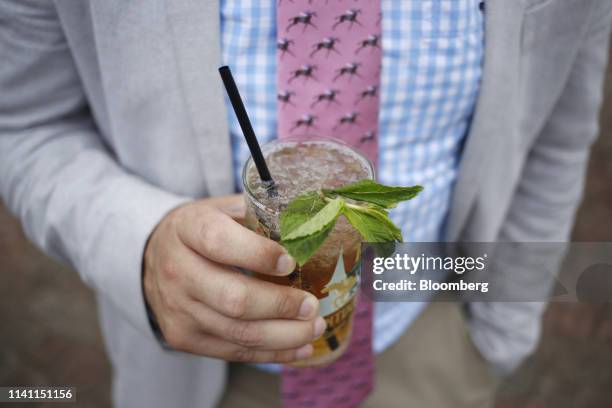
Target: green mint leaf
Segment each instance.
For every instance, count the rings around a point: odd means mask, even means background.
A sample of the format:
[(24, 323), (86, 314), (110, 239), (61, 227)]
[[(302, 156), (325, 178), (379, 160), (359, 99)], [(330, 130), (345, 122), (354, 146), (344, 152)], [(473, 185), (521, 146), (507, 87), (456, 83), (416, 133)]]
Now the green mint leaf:
[[(301, 267), (316, 251), (323, 243), (333, 228), (344, 207), (345, 203), (343, 199), (339, 198), (331, 200), (320, 209), (321, 204), (319, 200), (324, 201), (307, 195), (296, 203), (294, 200), (281, 217), (281, 243)], [(309, 214), (309, 219), (304, 216)], [(318, 212), (315, 211), (319, 208)]]
[(354, 200), (372, 203), (384, 208), (390, 208), (394, 207), (400, 202), (412, 199), (424, 188), (420, 186), (404, 187), (387, 186), (377, 183), (373, 180), (365, 179), (345, 186), (337, 189), (329, 190), (323, 190), (324, 194), (333, 196), (337, 195)]
[(321, 195), (316, 192), (311, 192), (294, 198), (280, 216), (280, 229), (281, 237), (285, 237), (298, 227), (306, 222), (322, 209), (326, 204)]
[(335, 223), (336, 219), (340, 214), (344, 206), (344, 200), (338, 198), (331, 200), (318, 212), (314, 216), (295, 228), (285, 236), (280, 235), (282, 240), (287, 241), (299, 238), (303, 238), (318, 233), (331, 223)]
[[(333, 228), (338, 217), (342, 214), (361, 235), (366, 242), (389, 243), (402, 242), (402, 235), (400, 229), (395, 226), (388, 216), (387, 209), (396, 206), (399, 202), (412, 199), (422, 190), (422, 186), (404, 187), (396, 187), (379, 184), (371, 180), (363, 180), (337, 189), (306, 193), (294, 199), (281, 214), (280, 221), (281, 243), (295, 260), (301, 266), (313, 255), (324, 242)], [(392, 245), (384, 250), (392, 250)], [(348, 204), (345, 199), (352, 200)]]
[(303, 266), (324, 242), (335, 225), (335, 221), (317, 233), (309, 236), (288, 241), (281, 241), (281, 243), (287, 251), (295, 260), (299, 266)]
[(354, 228), (360, 233), (366, 242), (400, 242), (403, 240), (401, 232), (393, 223), (388, 216), (387, 211), (355, 205), (346, 205), (343, 210), (343, 214)]

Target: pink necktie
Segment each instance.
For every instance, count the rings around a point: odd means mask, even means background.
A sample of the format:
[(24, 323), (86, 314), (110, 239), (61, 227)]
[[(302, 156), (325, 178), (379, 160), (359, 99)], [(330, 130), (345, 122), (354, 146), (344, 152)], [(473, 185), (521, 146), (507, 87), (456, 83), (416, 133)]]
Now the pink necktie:
[[(377, 135), (379, 100), (378, 92), (381, 67), (381, 13), (379, 0), (279, 0), (277, 9), (278, 55), (278, 134), (280, 138), (305, 135), (331, 136), (344, 141), (360, 150), (376, 165), (378, 148)], [(374, 370), (372, 348), (372, 303), (359, 295), (350, 343), (344, 355), (331, 365), (316, 368), (284, 369), (281, 387), (283, 406), (287, 408), (302, 407), (356, 407), (367, 397), (373, 388)]]

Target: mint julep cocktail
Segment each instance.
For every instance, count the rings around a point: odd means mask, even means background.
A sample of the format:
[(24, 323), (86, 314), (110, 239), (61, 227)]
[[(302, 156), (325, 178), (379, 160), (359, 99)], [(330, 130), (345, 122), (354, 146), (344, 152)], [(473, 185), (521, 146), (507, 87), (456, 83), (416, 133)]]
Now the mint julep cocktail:
[[(319, 138), (306, 141), (290, 140), (277, 140), (262, 147), (265, 158), (276, 185), (278, 196), (271, 196), (262, 182), (251, 159), (244, 165), (243, 180), (247, 205), (246, 222), (247, 227), (276, 241), (281, 240), (281, 213), (293, 199), (305, 193), (337, 188), (364, 179), (373, 179), (374, 175), (370, 162), (355, 150), (340, 142)], [(345, 216), (340, 215), (322, 244), (304, 263), (299, 265), (287, 278), (256, 274), (258, 278), (284, 285), (288, 285), (310, 292), (319, 299), (321, 316), (326, 320), (327, 328), (323, 335), (312, 343), (314, 350), (312, 357), (296, 364), (303, 366), (326, 364), (335, 360), (344, 352), (350, 339), (356, 296), (358, 290), (361, 235), (347, 220)]]

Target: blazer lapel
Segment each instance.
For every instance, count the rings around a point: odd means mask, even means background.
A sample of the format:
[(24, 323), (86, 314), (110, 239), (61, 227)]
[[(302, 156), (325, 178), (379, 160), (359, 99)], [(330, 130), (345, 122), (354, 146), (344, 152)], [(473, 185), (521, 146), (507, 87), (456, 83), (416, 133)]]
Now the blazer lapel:
[(517, 99), (519, 73), (521, 37), (524, 8), (523, 1), (493, 0), (486, 0), (485, 23), (485, 51), (482, 83), (471, 128), (463, 152), (451, 205), (446, 235), (448, 241), (457, 241), (467, 220), (477, 192), (480, 178), (487, 168), (488, 150), (503, 138), (513, 137), (512, 133), (518, 130), (517, 107), (512, 104)]
[(231, 149), (227, 121), (227, 115), (221, 83), (217, 70), (220, 65), (220, 16), (217, 1), (184, 0), (180, 1), (165, 0), (169, 31), (172, 37), (179, 76), (186, 107), (191, 121), (190, 126), (198, 147), (204, 171), (203, 178), (207, 185), (207, 190), (210, 195), (228, 194), (234, 192)]

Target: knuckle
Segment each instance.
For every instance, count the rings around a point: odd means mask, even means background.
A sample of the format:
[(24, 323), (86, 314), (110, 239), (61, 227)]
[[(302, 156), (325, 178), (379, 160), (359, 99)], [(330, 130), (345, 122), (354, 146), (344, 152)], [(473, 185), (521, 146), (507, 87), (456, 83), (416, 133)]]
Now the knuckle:
[(161, 265), (161, 272), (163, 277), (167, 280), (173, 281), (178, 279), (180, 275), (180, 271), (178, 265), (172, 259), (168, 259), (163, 261)]
[(170, 231), (175, 231), (180, 230), (189, 224), (189, 220), (193, 217), (193, 213), (192, 209), (193, 205), (192, 203), (186, 203), (188, 204), (181, 205), (171, 211), (164, 220), (165, 220)]
[(183, 332), (175, 326), (171, 326), (164, 334), (165, 340), (171, 348), (178, 350), (186, 350), (188, 346), (187, 345), (187, 338)]
[(230, 337), (233, 342), (238, 344), (242, 346), (251, 348), (260, 346), (263, 340), (261, 331), (253, 324), (250, 322), (242, 322), (244, 323), (235, 324), (231, 326), (230, 333)]
[(223, 250), (224, 245), (223, 240), (225, 229), (223, 225), (223, 221), (221, 216), (217, 216), (213, 217), (209, 217), (207, 221), (200, 226), (199, 237), (200, 237), (203, 248), (210, 253), (216, 253)]
[(255, 351), (252, 349), (247, 348), (243, 347), (240, 347), (233, 352), (232, 360), (239, 362), (250, 362), (254, 359), (255, 355)]
[(234, 279), (232, 283), (226, 285), (224, 289), (221, 292), (221, 302), (224, 312), (229, 316), (238, 319), (243, 318), (247, 312), (248, 294), (248, 290), (245, 283), (240, 279)]
[(176, 296), (163, 296), (161, 300), (162, 300), (163, 306), (166, 310), (168, 312), (170, 312), (170, 314), (175, 314), (181, 310), (181, 307), (179, 301), (178, 301)]
[(184, 207), (179, 207), (169, 213), (166, 219), (169, 225), (172, 229), (179, 229), (186, 217)]

